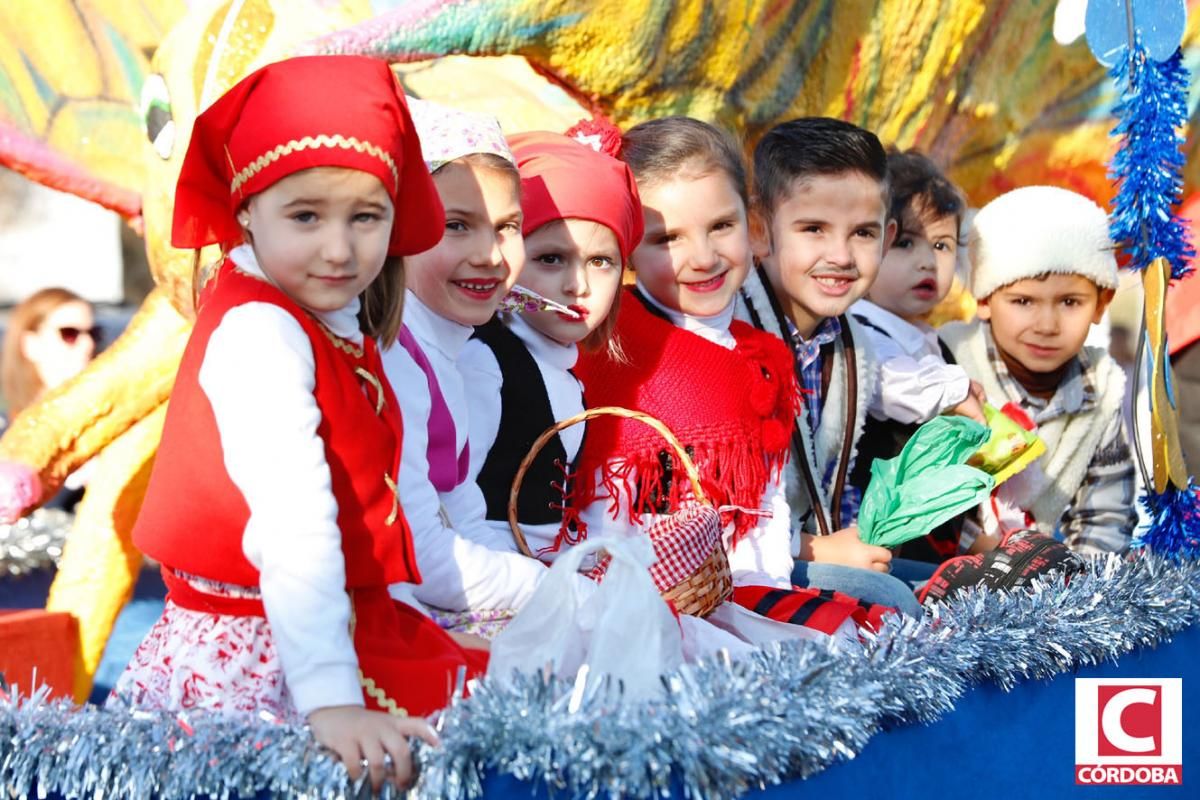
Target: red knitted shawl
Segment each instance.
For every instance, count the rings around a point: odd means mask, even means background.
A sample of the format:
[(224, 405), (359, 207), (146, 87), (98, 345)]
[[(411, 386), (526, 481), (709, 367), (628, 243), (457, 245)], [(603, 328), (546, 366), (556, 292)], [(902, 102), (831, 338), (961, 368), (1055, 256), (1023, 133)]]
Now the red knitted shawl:
[[(768, 482), (779, 475), (789, 456), (790, 429), (799, 405), (791, 354), (783, 341), (736, 320), (729, 328), (737, 343), (732, 351), (678, 327), (647, 309), (632, 292), (621, 303), (615, 334), (626, 357), (622, 363), (604, 353), (582, 354), (574, 373), (583, 382), (588, 406), (619, 406), (644, 412), (664, 422), (691, 453), (700, 474), (702, 487), (715, 506), (734, 506), (753, 511), (760, 509)], [(576, 469), (571, 500), (576, 511), (596, 499), (600, 486), (612, 498), (623, 488), (634, 501), (628, 513), (635, 524), (643, 514), (652, 513), (664, 475), (664, 453), (668, 453), (671, 473), (669, 501), (673, 510), (692, 492), (676, 456), (659, 434), (638, 421), (612, 417), (590, 419)], [(758, 524), (756, 514), (734, 511), (735, 540)]]

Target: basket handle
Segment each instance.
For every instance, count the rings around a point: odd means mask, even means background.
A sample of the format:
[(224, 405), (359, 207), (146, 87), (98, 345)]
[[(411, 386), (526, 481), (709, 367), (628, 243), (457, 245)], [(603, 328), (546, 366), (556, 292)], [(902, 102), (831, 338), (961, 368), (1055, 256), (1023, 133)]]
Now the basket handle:
[(602, 416), (614, 416), (636, 420), (652, 428), (662, 436), (675, 452), (686, 473), (696, 499), (702, 504), (709, 503), (700, 483), (698, 471), (692, 459), (672, 431), (661, 421), (645, 413), (616, 406), (603, 406), (585, 410), (581, 413), (557, 422), (546, 430), (534, 441), (515, 474), (508, 501), (508, 521), (519, 550), (526, 556), (535, 557), (519, 527), (517, 512), (518, 497), (525, 476), (536, 457), (549, 440), (563, 430), (592, 418)]

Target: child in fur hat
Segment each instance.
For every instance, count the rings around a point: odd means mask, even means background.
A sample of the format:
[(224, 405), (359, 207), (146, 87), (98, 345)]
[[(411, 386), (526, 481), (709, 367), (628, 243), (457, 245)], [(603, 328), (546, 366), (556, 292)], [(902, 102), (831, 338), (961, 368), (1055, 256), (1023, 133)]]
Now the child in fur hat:
[(961, 366), (983, 386), (990, 404), (999, 407), (1011, 402), (1020, 406), (1034, 423), (1048, 450), (1034, 465), (999, 488), (993, 502), (983, 507), (975, 550), (989, 549), (1008, 530), (1029, 526), (1049, 534), (1060, 529), (1068, 546), (1080, 553), (1120, 552), (1128, 545), (1136, 518), (1134, 510), (1135, 477), (1121, 411), (1126, 381), (1121, 367), (1102, 349), (1084, 346), (1091, 325), (1100, 321), (1117, 287), (1117, 271), (1105, 211), (1085, 197), (1064, 189), (1036, 185), (1014, 190), (992, 201), (975, 216), (970, 240), (971, 290), (979, 304), (977, 321), (945, 325), (939, 332)]

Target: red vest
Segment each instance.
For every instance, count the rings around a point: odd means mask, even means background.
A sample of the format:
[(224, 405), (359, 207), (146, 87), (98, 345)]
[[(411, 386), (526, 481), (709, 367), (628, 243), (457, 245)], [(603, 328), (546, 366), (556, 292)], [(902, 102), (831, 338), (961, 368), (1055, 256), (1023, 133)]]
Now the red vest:
[(218, 581), (245, 586), (258, 586), (259, 573), (242, 553), (242, 538), (250, 513), (244, 499), (225, 471), (222, 445), (208, 398), (198, 384), (199, 371), (210, 337), (228, 310), (250, 302), (264, 302), (280, 307), (296, 319), (308, 336), (315, 360), (315, 398), (323, 416), (317, 432), (323, 441), (337, 504), (348, 590), (403, 582), (420, 583), (410, 530), (395, 491), (400, 460), (402, 427), (398, 403), (384, 374), (375, 343), (368, 336), (361, 347), (334, 336), (274, 286), (238, 271), (227, 261), (205, 294), (172, 391), (161, 442), (143, 506), (134, 529), (134, 542), (143, 552), (171, 568)]

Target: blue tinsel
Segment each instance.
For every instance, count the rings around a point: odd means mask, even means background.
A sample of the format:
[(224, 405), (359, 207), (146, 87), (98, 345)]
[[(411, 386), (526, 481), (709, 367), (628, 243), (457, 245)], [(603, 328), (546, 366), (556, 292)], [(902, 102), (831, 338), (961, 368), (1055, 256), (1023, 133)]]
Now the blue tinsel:
[(1181, 171), (1185, 161), (1181, 147), (1185, 141), (1179, 133), (1188, 120), (1187, 99), (1188, 77), (1180, 49), (1168, 60), (1160, 63), (1148, 57), (1143, 47), (1136, 44), (1131, 58), (1119, 58), (1109, 71), (1121, 95), (1114, 111), (1119, 121), (1112, 133), (1122, 141), (1110, 166), (1109, 175), (1117, 181), (1118, 190), (1113, 202), (1110, 230), (1112, 238), (1130, 257), (1130, 268), (1137, 270), (1144, 269), (1157, 257), (1166, 257), (1171, 264), (1172, 278), (1179, 279), (1191, 273), (1190, 259), (1195, 254), (1188, 241), (1188, 225), (1174, 212), (1182, 193)]
[(1162, 494), (1150, 491), (1142, 495), (1141, 502), (1151, 518), (1148, 528), (1139, 535), (1136, 542), (1136, 547), (1147, 547), (1159, 554), (1178, 561), (1181, 557), (1190, 558), (1200, 558), (1200, 496), (1194, 483), (1190, 480), (1186, 490), (1181, 490), (1170, 484)]
[[(1150, 58), (1136, 39), (1128, 57), (1118, 58), (1110, 70), (1121, 97), (1114, 110), (1118, 122), (1112, 134), (1122, 140), (1108, 172), (1119, 184), (1110, 217), (1110, 237), (1130, 256), (1130, 268), (1141, 271), (1159, 256), (1169, 260), (1173, 280), (1186, 277), (1192, 273), (1190, 262), (1195, 253), (1188, 240), (1188, 226), (1174, 211), (1182, 196), (1183, 138), (1180, 132), (1188, 119), (1187, 103), (1188, 73), (1182, 62), (1182, 51), (1177, 49), (1173, 56), (1162, 63)], [(1169, 485), (1162, 495), (1150, 490), (1140, 499), (1151, 518), (1149, 526), (1138, 534), (1135, 544), (1171, 558), (1200, 558), (1200, 496), (1191, 480), (1186, 490)]]

